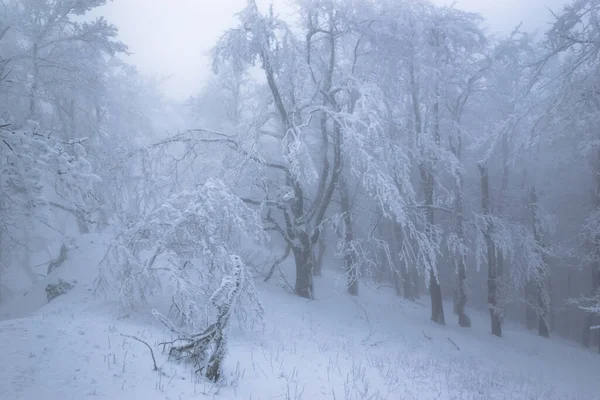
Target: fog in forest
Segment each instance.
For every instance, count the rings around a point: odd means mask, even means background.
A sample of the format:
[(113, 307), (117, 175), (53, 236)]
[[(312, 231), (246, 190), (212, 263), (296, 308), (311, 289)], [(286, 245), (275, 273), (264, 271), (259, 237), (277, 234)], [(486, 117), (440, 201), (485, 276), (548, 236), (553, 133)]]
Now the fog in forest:
[(463, 1), (389, 0), (114, 0), (0, 0), (0, 356), (0, 400), (85, 397), (180, 399), (200, 397), (258, 399), (600, 399), (600, 13), (600, 0)]

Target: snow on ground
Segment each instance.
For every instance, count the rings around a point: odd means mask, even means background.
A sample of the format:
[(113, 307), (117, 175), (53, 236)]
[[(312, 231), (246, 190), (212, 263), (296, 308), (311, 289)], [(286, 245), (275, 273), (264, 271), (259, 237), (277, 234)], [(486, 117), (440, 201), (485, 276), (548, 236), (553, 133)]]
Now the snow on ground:
[[(473, 329), (458, 328), (453, 315), (447, 315), (448, 326), (440, 327), (430, 322), (426, 298), (420, 304), (404, 301), (387, 290), (363, 285), (358, 299), (335, 293), (335, 273), (316, 279), (317, 300), (307, 301), (287, 292), (276, 284), (257, 284), (267, 313), (263, 324), (233, 329), (230, 350), (224, 365), (225, 382), (218, 384), (192, 378), (190, 367), (169, 361), (157, 343), (171, 338), (171, 334), (151, 317), (148, 309), (123, 315), (116, 302), (93, 298), (91, 290), (95, 271), (105, 245), (99, 236), (85, 236), (62, 268), (23, 295), (0, 308), (0, 387), (0, 399), (65, 399), (103, 398), (110, 399), (190, 399), (194, 398), (311, 400), (316, 399), (356, 400), (363, 399), (600, 399), (599, 356), (560, 339), (544, 340), (517, 327), (507, 326), (503, 339), (490, 335), (487, 315), (473, 313)], [(77, 279), (78, 284), (73, 291), (45, 305), (45, 285), (59, 276), (66, 280)], [(160, 372), (154, 371), (150, 351), (144, 344), (123, 335), (134, 335), (152, 346)]]

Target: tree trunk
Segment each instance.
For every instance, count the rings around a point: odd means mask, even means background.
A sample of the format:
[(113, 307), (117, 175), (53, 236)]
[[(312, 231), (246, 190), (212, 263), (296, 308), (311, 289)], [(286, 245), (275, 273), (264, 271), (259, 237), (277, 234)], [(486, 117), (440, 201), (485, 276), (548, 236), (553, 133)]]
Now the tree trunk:
[[(463, 208), (463, 179), (462, 172), (459, 171), (456, 180), (456, 196), (455, 209), (457, 217), (457, 229), (456, 234), (460, 245), (459, 254), (455, 254), (456, 260), (456, 287), (454, 291), (453, 302), (453, 311), (458, 317), (459, 326), (464, 327), (471, 327), (471, 322), (470, 318), (466, 313), (466, 306), (468, 298), (467, 286), (466, 263), (466, 255), (462, 253), (465, 246), (465, 235), (466, 229)], [(456, 132), (456, 136), (450, 135), (450, 147), (452, 152), (458, 160), (461, 160), (462, 146), (462, 134), (459, 127)], [(460, 116), (463, 110), (457, 110), (456, 125), (460, 127)]]
[[(443, 302), (440, 283), (439, 282), (439, 274), (436, 273), (433, 267), (435, 260), (429, 260), (430, 264), (429, 273), (429, 284), (431, 303), (431, 320), (438, 324), (444, 325), (445, 321), (443, 307)], [(426, 228), (429, 238), (433, 243), (434, 239), (433, 226), (434, 228), (433, 198), (433, 176), (431, 173), (427, 173), (428, 179), (425, 184), (425, 204), (428, 206), (427, 211), (427, 226)]]
[[(456, 310), (458, 317), (458, 323), (460, 327), (471, 327), (471, 319), (466, 313), (466, 305), (468, 297), (467, 292), (466, 257), (461, 250), (461, 254), (458, 255), (457, 265), (458, 285), (457, 289)], [(457, 236), (460, 242), (461, 246), (464, 246), (465, 238), (465, 223), (463, 214), (462, 197), (462, 177), (459, 177), (456, 208), (457, 212)]]
[(402, 285), (403, 297), (408, 300), (415, 300), (415, 296), (416, 290), (412, 278), (405, 261), (400, 259), (400, 249), (404, 244), (404, 240), (408, 240), (404, 237), (404, 233), (400, 225), (394, 221), (393, 223), (395, 240), (397, 244), (397, 247), (393, 259), (398, 261), (399, 263), (398, 267), (396, 267), (396, 276), (400, 278)]
[(526, 324), (527, 329), (534, 330), (536, 326), (537, 316), (535, 309), (536, 299), (535, 290), (535, 286), (532, 280), (528, 280), (525, 285), (525, 292), (526, 308), (525, 312)]
[(486, 225), (484, 235), (487, 247), (488, 281), (488, 304), (491, 320), (491, 332), (498, 337), (502, 337), (501, 314), (498, 304), (498, 286), (497, 261), (496, 257), (497, 249), (491, 235), (493, 228), (490, 218), (491, 213), (490, 206), (489, 181), (488, 168), (482, 163), (478, 163), (481, 178), (482, 200), (482, 209), (484, 216), (488, 217), (486, 220)]
[(296, 272), (295, 291), (298, 296), (309, 299), (314, 299), (313, 274), (313, 258), (311, 257), (312, 247), (310, 243), (310, 239), (307, 233), (302, 233), (300, 237), (300, 242), (301, 246), (296, 246), (292, 248), (295, 260)]
[(32, 50), (32, 81), (30, 94), (29, 101), (29, 118), (35, 118), (36, 110), (37, 96), (39, 75), (38, 52), (38, 44), (34, 42)]
[[(592, 282), (591, 295), (594, 296), (595, 294), (600, 292), (600, 235), (596, 235), (593, 239), (595, 245), (593, 257), (593, 261), (591, 267), (592, 271)], [(596, 204), (596, 210), (600, 209), (600, 150), (598, 150), (595, 161), (595, 189), (594, 193)], [(592, 314), (588, 313), (585, 319), (582, 344), (587, 347), (591, 346), (593, 333), (591, 329), (594, 319)], [(598, 348), (600, 353), (600, 339), (599, 337)]]
[(347, 185), (345, 178), (342, 175), (339, 179), (339, 186), (341, 209), (343, 215), (344, 227), (343, 241), (344, 255), (344, 259), (347, 276), (347, 287), (348, 293), (354, 296), (358, 296), (358, 275), (356, 255), (354, 251), (353, 244), (354, 237), (353, 236), (352, 215), (350, 207), (350, 202)]
[[(550, 305), (550, 301), (547, 290), (548, 270), (546, 256), (542, 253), (540, 256), (542, 265), (536, 265), (536, 277), (535, 282), (537, 306), (538, 334), (543, 337), (549, 338), (549, 327), (548, 322)], [(544, 244), (542, 234), (537, 195), (535, 187), (532, 187), (530, 193), (530, 204), (532, 216), (533, 231), (534, 239), (541, 252), (544, 252)]]
[[(582, 343), (584, 347), (590, 347), (593, 343), (593, 330), (591, 329), (594, 324), (594, 316), (590, 313), (586, 313), (584, 321), (584, 325), (582, 339)], [(595, 295), (600, 288), (600, 269), (598, 266), (598, 262), (593, 262), (591, 269), (592, 275), (591, 279), (592, 281), (591, 296)], [(600, 351), (600, 339), (599, 341), (599, 353)]]
[(316, 276), (321, 276), (322, 274), (322, 270), (325, 252), (326, 250), (326, 245), (325, 241), (321, 236), (318, 240), (317, 245), (317, 254), (316, 261), (314, 266), (313, 273)]

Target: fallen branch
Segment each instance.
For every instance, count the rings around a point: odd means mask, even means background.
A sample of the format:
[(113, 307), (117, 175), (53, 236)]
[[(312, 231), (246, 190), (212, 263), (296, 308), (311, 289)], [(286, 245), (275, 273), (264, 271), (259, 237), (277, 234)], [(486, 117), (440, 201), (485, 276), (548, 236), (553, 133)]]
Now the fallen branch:
[(451, 339), (448, 336), (447, 338), (456, 348), (456, 349), (460, 351), (460, 349), (458, 345)]
[(121, 336), (130, 338), (142, 343), (146, 345), (149, 349), (150, 350), (153, 362), (154, 371), (159, 371), (158, 367), (157, 366), (154, 354), (152, 349), (150, 345), (146, 342), (134, 336), (129, 335), (121, 334)]
[(433, 339), (429, 336), (423, 331), (422, 330), (423, 335), (428, 339), (431, 340)]

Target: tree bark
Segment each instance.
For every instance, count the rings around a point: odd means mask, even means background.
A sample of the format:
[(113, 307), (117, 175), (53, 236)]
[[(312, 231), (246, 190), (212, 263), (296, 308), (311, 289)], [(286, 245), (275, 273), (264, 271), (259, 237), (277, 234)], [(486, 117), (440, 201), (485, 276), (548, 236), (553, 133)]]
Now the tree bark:
[(317, 254), (313, 271), (314, 276), (321, 276), (322, 274), (322, 270), (325, 252), (326, 250), (326, 245), (325, 240), (321, 237), (320, 236), (317, 242)]
[[(429, 272), (429, 283), (431, 303), (431, 320), (438, 324), (444, 325), (445, 323), (442, 294), (439, 279), (439, 274), (436, 274), (434, 268), (430, 265)], [(427, 173), (428, 179), (425, 188), (425, 204), (428, 206), (426, 211), (427, 215), (427, 223), (426, 230), (431, 241), (434, 241), (433, 232), (434, 223), (433, 204), (433, 177), (431, 173)], [(434, 260), (429, 260), (430, 264), (434, 264)]]
[[(540, 256), (542, 264), (537, 266), (535, 285), (536, 290), (537, 310), (538, 334), (543, 337), (549, 338), (549, 316), (550, 302), (547, 289), (548, 271), (546, 256), (542, 253)], [(544, 252), (544, 244), (542, 234), (537, 194), (534, 185), (530, 192), (530, 204), (532, 216), (533, 231), (534, 239), (540, 251)]]
[[(457, 289), (456, 310), (458, 317), (458, 323), (460, 327), (471, 327), (471, 319), (466, 313), (466, 306), (468, 297), (467, 290), (466, 259), (463, 253), (458, 255), (457, 265), (458, 285)], [(459, 176), (457, 183), (458, 187), (456, 204), (457, 218), (457, 236), (462, 245), (464, 245), (465, 239), (465, 222), (463, 213), (462, 194), (462, 177)]]
[(339, 186), (341, 209), (343, 215), (344, 227), (343, 242), (345, 267), (347, 275), (347, 288), (349, 295), (358, 296), (358, 276), (356, 255), (354, 251), (352, 243), (354, 239), (352, 221), (352, 216), (347, 185), (345, 178), (342, 175), (339, 180)]
[(404, 234), (400, 225), (394, 221), (393, 223), (396, 243), (398, 248), (394, 255), (394, 260), (398, 260), (399, 264), (395, 271), (395, 275), (400, 278), (402, 286), (402, 292), (405, 299), (414, 301), (416, 296), (415, 291), (414, 283), (412, 279), (405, 260), (400, 260), (399, 257), (400, 252), (399, 248), (404, 245), (404, 240), (408, 240), (404, 236)]
[(310, 299), (314, 299), (313, 274), (313, 257), (311, 257), (312, 247), (310, 243), (310, 239), (307, 233), (302, 233), (299, 238), (300, 245), (292, 248), (294, 256), (296, 268), (296, 272), (295, 291), (298, 296)]
[(479, 162), (478, 166), (481, 178), (482, 202), (482, 210), (485, 217), (487, 217), (484, 235), (487, 247), (488, 281), (488, 307), (490, 312), (491, 322), (491, 333), (499, 337), (503, 336), (502, 335), (501, 312), (498, 305), (498, 290), (497, 257), (496, 259), (497, 249), (491, 235), (493, 228), (492, 221), (488, 218), (491, 217), (488, 167), (484, 164)]
[[(414, 63), (410, 63), (410, 74), (411, 92), (414, 121), (417, 141), (420, 153), (419, 170), (423, 184), (426, 210), (426, 230), (429, 240), (433, 242), (434, 214), (433, 210), (434, 202), (434, 161), (428, 150), (422, 143), (422, 120), (421, 111), (419, 103), (419, 88), (417, 84), (415, 67)], [(430, 264), (429, 269), (429, 289), (431, 301), (431, 320), (439, 324), (445, 324), (441, 289), (438, 277), (433, 267), (436, 260), (428, 260)], [(435, 141), (439, 146), (439, 105), (436, 98), (434, 105), (434, 113), (435, 117), (433, 137)]]

